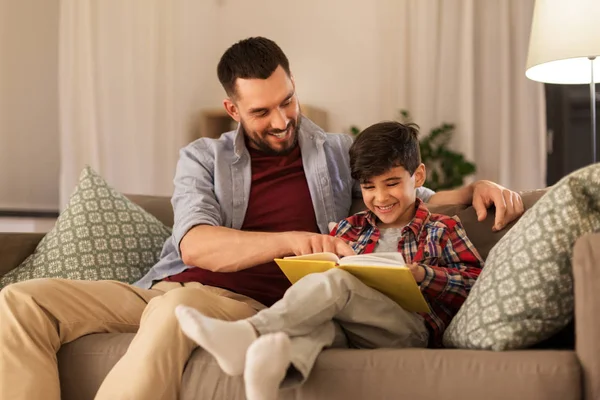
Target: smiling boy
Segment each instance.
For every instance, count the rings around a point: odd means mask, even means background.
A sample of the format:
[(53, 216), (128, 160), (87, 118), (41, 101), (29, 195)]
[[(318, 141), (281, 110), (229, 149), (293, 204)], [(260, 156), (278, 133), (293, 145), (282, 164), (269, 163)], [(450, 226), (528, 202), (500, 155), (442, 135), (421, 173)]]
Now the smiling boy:
[(401, 252), (431, 309), (431, 313), (415, 313), (407, 311), (379, 292), (368, 287), (347, 272), (335, 268), (323, 273), (309, 274), (288, 289), (283, 298), (272, 306), (245, 320), (229, 322), (209, 318), (191, 307), (179, 306), (176, 313), (184, 333), (213, 355), (223, 370), (230, 375), (244, 374), (247, 400), (276, 400), (279, 387), (303, 382), (308, 377), (318, 355), (324, 347), (392, 348), (440, 346), (443, 332), (464, 301), (483, 266), (483, 261), (467, 236), (458, 218), (431, 214), (421, 200), (416, 197), (417, 188), (424, 184), (426, 172), (420, 158), (417, 125), (406, 125), (396, 122), (382, 122), (365, 129), (350, 147), (350, 162), (352, 177), (360, 182), (363, 199), (368, 209), (341, 221), (330, 233), (349, 243), (356, 253)]

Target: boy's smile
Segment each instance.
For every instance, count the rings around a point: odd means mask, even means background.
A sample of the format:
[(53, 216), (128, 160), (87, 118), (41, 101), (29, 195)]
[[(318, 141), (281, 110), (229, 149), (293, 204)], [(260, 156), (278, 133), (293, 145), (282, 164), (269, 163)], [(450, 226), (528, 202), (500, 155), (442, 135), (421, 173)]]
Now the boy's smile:
[(379, 212), (384, 213), (388, 213), (393, 211), (393, 207), (399, 203), (395, 203), (393, 204), (384, 206), (382, 205), (375, 205)]
[(405, 168), (401, 166), (394, 167), (382, 174), (369, 179), (361, 183), (361, 189), (364, 202), (368, 209), (374, 213), (381, 223), (377, 224), (380, 228), (397, 227), (402, 227), (408, 224), (414, 216), (415, 210), (416, 192), (416, 188), (422, 185), (425, 179), (425, 169), (422, 163), (415, 171), (412, 177)]

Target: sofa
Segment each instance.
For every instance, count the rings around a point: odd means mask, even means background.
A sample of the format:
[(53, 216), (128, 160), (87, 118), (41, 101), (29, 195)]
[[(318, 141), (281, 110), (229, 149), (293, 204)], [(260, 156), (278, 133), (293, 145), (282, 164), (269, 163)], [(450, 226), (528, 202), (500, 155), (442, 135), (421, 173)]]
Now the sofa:
[[(553, 337), (529, 349), (503, 352), (451, 349), (379, 349), (375, 350), (329, 349), (322, 353), (309, 380), (302, 387), (282, 390), (280, 398), (301, 400), (324, 399), (332, 400), (373, 399), (518, 399), (541, 400), (600, 399), (600, 298), (594, 295), (600, 284), (600, 272), (594, 273), (596, 265), (600, 265), (600, 233), (582, 236), (576, 243), (573, 260), (573, 271), (575, 283), (575, 321)], [(58, 360), (63, 400), (91, 400), (106, 374), (125, 352), (133, 334), (92, 334), (64, 345), (58, 354)], [(212, 357), (200, 348), (192, 354), (182, 377), (181, 399), (245, 399), (242, 377), (229, 377), (222, 372)], [(514, 223), (500, 232), (492, 232), (493, 209), (484, 222), (477, 222), (473, 207), (447, 205), (429, 207), (432, 211), (460, 217), (470, 238), (485, 259), (493, 246)], [(44, 235), (35, 233), (0, 233), (0, 276), (19, 265), (33, 250)], [(168, 226), (174, 222), (169, 198), (130, 195), (129, 198)], [(546, 192), (540, 190), (521, 193), (527, 210)]]

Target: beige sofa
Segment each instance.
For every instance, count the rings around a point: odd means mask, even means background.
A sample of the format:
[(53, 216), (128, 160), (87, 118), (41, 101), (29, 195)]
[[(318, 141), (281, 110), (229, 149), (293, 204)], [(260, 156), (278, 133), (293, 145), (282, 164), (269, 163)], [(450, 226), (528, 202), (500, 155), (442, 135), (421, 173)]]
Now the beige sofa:
[[(313, 374), (302, 388), (281, 391), (281, 399), (341, 399), (458, 399), (545, 399), (600, 399), (600, 298), (594, 294), (600, 287), (600, 271), (594, 272), (596, 265), (600, 265), (600, 234), (584, 236), (577, 242), (573, 262), (576, 302), (575, 323), (556, 336), (532, 349), (519, 351), (499, 352), (445, 349), (367, 350), (335, 349), (327, 350), (319, 357)], [(103, 378), (124, 353), (133, 336), (132, 334), (92, 334), (63, 346), (58, 355), (63, 399), (81, 400), (92, 399)], [(198, 348), (193, 354), (183, 374), (181, 399), (244, 399), (242, 378), (232, 378), (223, 374), (210, 355)], [(477, 223), (473, 209), (457, 206), (432, 207), (432, 211), (459, 215), (470, 237), (484, 257), (505, 232), (491, 233), (492, 215), (482, 223)], [(0, 233), (0, 276), (16, 266), (32, 252), (43, 235)], [(172, 225), (172, 210), (167, 198), (140, 196), (128, 196), (134, 201), (156, 216), (167, 225)], [(545, 191), (523, 192), (524, 204), (529, 208)]]

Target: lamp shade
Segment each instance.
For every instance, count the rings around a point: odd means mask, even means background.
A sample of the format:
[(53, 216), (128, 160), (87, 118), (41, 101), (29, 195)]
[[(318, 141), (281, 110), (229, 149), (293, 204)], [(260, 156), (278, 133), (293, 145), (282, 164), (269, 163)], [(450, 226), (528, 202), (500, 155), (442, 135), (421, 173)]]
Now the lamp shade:
[(526, 76), (532, 80), (549, 83), (570, 84), (589, 84), (591, 80), (591, 64), (588, 57), (598, 57), (594, 62), (594, 77), (596, 81), (600, 78), (600, 0), (536, 0), (533, 17), (526, 70)]

